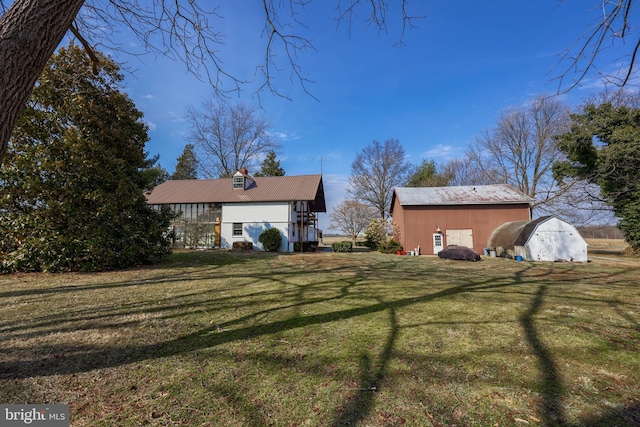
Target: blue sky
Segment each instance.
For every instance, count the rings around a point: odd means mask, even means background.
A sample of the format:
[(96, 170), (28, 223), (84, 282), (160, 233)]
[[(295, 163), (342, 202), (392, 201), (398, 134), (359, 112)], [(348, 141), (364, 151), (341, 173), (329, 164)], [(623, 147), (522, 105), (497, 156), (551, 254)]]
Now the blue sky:
[[(389, 32), (380, 34), (363, 24), (364, 16), (355, 20), (350, 33), (334, 21), (336, 1), (312, 1), (301, 17), (307, 27), (300, 30), (302, 35), (312, 40), (316, 49), (298, 57), (298, 63), (313, 82), (307, 88), (317, 100), (304, 93), (298, 85), (289, 82), (287, 72), (276, 75), (276, 84), (291, 100), (263, 93), (261, 97), (262, 111), (272, 124), (271, 133), (282, 146), (278, 156), (287, 175), (319, 173), (322, 169), (329, 212), (321, 216), (321, 227), (327, 230), (330, 209), (343, 199), (352, 161), (359, 151), (374, 140), (399, 139), (410, 161), (417, 165), (424, 159), (440, 162), (464, 156), (465, 149), (483, 130), (492, 127), (498, 114), (508, 107), (521, 104), (540, 94), (557, 92), (557, 83), (551, 80), (561, 72), (555, 68), (563, 52), (598, 18), (597, 0), (507, 0), (442, 2), (421, 0), (410, 3), (410, 14), (425, 16), (404, 37), (405, 46), (395, 46), (399, 36), (399, 11), (390, 8), (388, 15)], [(150, 128), (149, 153), (160, 155), (160, 163), (171, 173), (186, 143), (188, 127), (184, 119), (187, 105), (197, 106), (213, 90), (188, 72), (183, 64), (160, 56), (147, 55), (139, 59), (116, 54), (116, 60), (126, 60), (136, 71), (126, 77), (126, 90), (145, 116)], [(242, 0), (223, 6), (218, 12), (225, 17), (214, 22), (225, 36), (226, 44), (220, 48), (226, 69), (244, 78), (253, 79), (263, 54), (261, 2)], [(584, 85), (563, 96), (568, 105), (577, 105), (589, 92), (602, 88), (597, 80), (585, 80)], [(252, 84), (230, 99), (258, 105)], [(616, 58), (615, 49), (610, 49), (610, 58)]]

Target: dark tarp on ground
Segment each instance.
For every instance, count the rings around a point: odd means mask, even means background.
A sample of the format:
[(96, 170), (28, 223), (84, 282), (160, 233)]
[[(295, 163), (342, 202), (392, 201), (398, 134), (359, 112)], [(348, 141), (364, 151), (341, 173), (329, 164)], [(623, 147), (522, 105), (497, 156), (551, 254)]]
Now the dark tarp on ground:
[(438, 257), (446, 259), (459, 260), (473, 261), (477, 261), (481, 259), (480, 255), (472, 249), (467, 247), (454, 245), (450, 245), (445, 249), (441, 250), (438, 254)]

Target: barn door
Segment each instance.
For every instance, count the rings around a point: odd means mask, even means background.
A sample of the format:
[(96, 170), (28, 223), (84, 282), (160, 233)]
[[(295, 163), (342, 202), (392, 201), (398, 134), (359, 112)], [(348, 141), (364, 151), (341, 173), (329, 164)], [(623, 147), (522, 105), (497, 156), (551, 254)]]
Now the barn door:
[(451, 230), (446, 230), (446, 239), (447, 245), (455, 245), (464, 246), (469, 248), (473, 248), (473, 238), (472, 229), (455, 229)]

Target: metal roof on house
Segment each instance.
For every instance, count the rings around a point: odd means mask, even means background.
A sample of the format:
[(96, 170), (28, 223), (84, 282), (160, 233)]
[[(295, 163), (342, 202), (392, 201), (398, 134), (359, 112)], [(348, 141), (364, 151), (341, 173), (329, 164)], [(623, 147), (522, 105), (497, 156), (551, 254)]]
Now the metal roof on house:
[(513, 204), (532, 203), (533, 199), (525, 194), (506, 184), (501, 184), (497, 185), (456, 186), (446, 187), (396, 187), (392, 199), (392, 208), (397, 199), (398, 203), (403, 206), (452, 205), (504, 204)]
[(253, 181), (247, 189), (233, 189), (233, 178), (228, 178), (209, 180), (169, 180), (155, 187), (147, 197), (147, 203), (153, 204), (208, 203), (232, 203), (267, 202), (308, 201), (312, 203), (312, 210), (316, 212), (326, 212), (322, 175), (314, 175), (285, 176), (271, 177), (249, 177)]

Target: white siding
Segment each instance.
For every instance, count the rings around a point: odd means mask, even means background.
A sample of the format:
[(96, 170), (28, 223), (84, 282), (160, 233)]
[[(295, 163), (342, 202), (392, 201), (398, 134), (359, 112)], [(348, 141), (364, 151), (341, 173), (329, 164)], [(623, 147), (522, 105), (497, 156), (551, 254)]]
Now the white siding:
[[(222, 208), (221, 241), (222, 248), (231, 248), (234, 241), (244, 241), (253, 243), (254, 249), (259, 250), (263, 250), (262, 246), (257, 239), (262, 231), (269, 228), (276, 228), (280, 230), (283, 240), (280, 251), (288, 251), (289, 247), (289, 238), (290, 206), (288, 202), (273, 203), (249, 203), (223, 204)], [(233, 236), (233, 223), (242, 223), (243, 232), (242, 236)]]
[(267, 223), (271, 222), (278, 223), (289, 221), (289, 213), (290, 211), (288, 202), (284, 202), (274, 203), (245, 203), (223, 204), (222, 211), (222, 218), (223, 222), (254, 222)]

